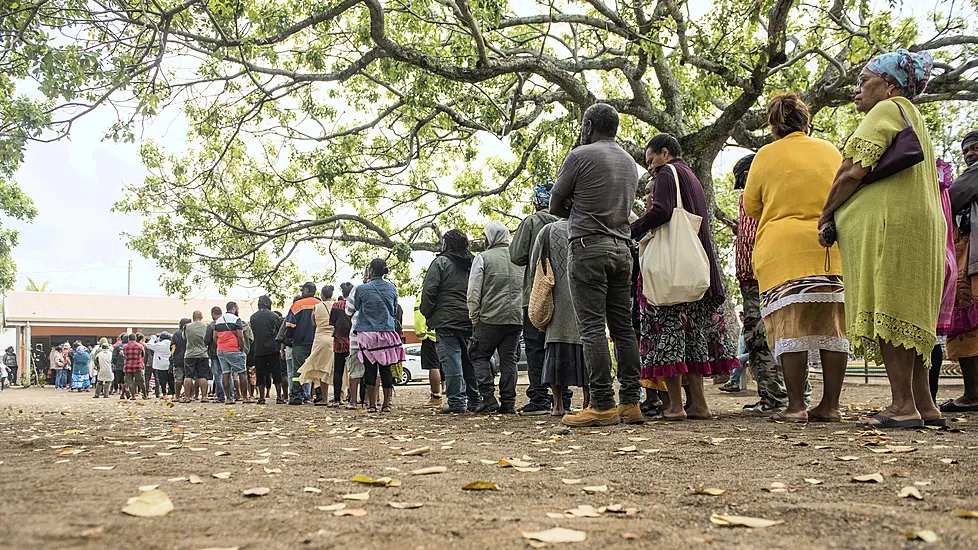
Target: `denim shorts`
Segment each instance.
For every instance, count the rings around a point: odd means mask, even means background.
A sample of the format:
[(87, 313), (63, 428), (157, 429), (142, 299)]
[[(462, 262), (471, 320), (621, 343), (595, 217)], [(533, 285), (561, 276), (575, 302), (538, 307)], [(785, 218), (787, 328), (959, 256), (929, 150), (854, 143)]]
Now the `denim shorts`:
[(240, 351), (228, 351), (218, 350), (217, 352), (221, 367), (221, 372), (237, 374), (246, 372), (246, 355)]

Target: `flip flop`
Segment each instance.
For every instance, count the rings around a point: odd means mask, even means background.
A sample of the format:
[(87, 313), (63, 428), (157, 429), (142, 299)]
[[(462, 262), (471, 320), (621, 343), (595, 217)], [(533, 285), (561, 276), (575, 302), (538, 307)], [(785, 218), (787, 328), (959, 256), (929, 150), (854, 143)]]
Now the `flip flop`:
[(925, 426), (924, 421), (920, 419), (895, 420), (890, 417), (880, 414), (870, 417), (870, 420), (875, 420), (879, 423), (876, 424), (868, 422), (860, 422), (860, 427), (869, 427), (879, 429), (898, 429), (902, 428), (907, 429), (920, 428)]
[(939, 405), (939, 409), (943, 412), (974, 412), (978, 411), (978, 405), (964, 406), (958, 405), (952, 400), (947, 400)]
[(780, 411), (775, 413), (768, 417), (768, 420), (772, 422), (780, 422), (799, 423), (803, 424), (809, 421), (806, 419), (802, 419), (790, 418), (785, 415), (783, 411)]
[(924, 420), (924, 425), (930, 427), (944, 427), (948, 425), (946, 419), (942, 417), (940, 418), (932, 419), (928, 420)]

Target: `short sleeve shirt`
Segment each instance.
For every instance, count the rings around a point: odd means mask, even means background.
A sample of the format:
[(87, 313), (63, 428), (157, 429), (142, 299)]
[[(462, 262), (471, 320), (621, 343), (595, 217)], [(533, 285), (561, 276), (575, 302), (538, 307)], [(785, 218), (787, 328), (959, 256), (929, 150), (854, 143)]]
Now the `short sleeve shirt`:
[(573, 149), (565, 159), (558, 173), (552, 193), (571, 199), (570, 213), (568, 224), (570, 240), (595, 235), (605, 235), (625, 240), (631, 238), (628, 217), (635, 200), (638, 183), (638, 171), (636, 161), (613, 140), (602, 140)]
[(232, 313), (226, 313), (214, 321), (214, 333), (217, 344), (217, 351), (242, 351), (239, 347), (236, 331), (240, 330), (244, 331), (244, 324), (242, 320)]

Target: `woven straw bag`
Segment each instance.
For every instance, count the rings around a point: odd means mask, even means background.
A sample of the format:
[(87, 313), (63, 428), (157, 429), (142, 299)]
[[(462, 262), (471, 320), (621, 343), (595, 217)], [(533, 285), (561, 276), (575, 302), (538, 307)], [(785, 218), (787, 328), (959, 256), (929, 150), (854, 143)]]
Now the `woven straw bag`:
[(538, 330), (545, 331), (551, 320), (554, 312), (554, 304), (552, 291), (555, 283), (554, 273), (550, 261), (550, 230), (548, 226), (541, 242), (541, 253), (540, 258), (535, 268), (535, 276), (530, 295), (528, 309), (528, 315), (531, 322)]

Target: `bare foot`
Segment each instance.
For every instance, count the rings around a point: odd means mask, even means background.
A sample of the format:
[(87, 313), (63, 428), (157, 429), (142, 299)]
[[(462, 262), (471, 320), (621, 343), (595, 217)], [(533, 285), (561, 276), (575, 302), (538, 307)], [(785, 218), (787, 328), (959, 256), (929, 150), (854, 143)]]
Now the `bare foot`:
[(820, 404), (819, 405), (807, 411), (807, 419), (812, 422), (832, 422), (841, 421), (842, 417), (842, 414), (840, 410), (827, 407)]
[(711, 411), (707, 408), (697, 408), (691, 407), (686, 410), (686, 415), (689, 419), (694, 420), (708, 420), (712, 419), (712, 415)]
[(668, 408), (663, 411), (663, 419), (673, 421), (681, 421), (687, 419), (687, 413), (683, 408), (678, 408), (678, 410), (672, 408)]

